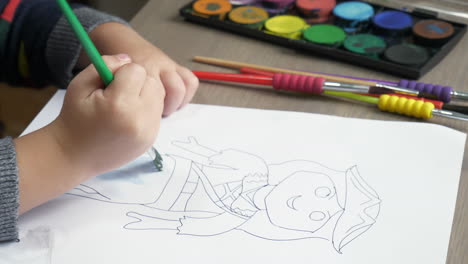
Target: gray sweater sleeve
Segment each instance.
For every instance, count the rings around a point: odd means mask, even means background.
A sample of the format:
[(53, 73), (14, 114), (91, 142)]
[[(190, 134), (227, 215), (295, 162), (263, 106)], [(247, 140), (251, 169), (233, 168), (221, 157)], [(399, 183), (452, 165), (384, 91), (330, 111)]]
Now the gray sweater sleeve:
[(18, 232), (17, 225), (19, 201), (18, 171), (16, 159), (16, 154), (14, 144), (11, 138), (0, 139), (0, 242), (9, 241), (18, 239)]
[[(81, 52), (81, 46), (71, 27), (63, 15), (53, 29), (49, 37), (46, 48), (46, 58), (48, 65), (52, 72), (52, 77), (55, 83), (61, 88), (66, 88), (74, 75), (75, 66)], [(128, 25), (124, 20), (98, 11), (87, 7), (81, 7), (74, 9), (74, 12), (87, 32), (91, 32), (95, 28), (100, 25), (109, 22), (116, 22)]]

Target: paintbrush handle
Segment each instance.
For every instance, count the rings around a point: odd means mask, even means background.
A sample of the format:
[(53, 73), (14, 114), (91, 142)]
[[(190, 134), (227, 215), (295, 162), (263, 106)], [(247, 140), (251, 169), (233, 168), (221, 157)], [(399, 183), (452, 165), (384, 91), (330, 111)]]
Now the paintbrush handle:
[(414, 81), (401, 80), (399, 83), (366, 79), (357, 79), (353, 77), (345, 76), (338, 76), (321, 73), (315, 73), (299, 71), (266, 66), (232, 61), (228, 60), (199, 56), (195, 56), (193, 61), (219, 66), (242, 70), (242, 71), (257, 74), (265, 74), (265, 72), (272, 73), (284, 73), (320, 77), (324, 78), (328, 81), (345, 83), (371, 86), (369, 87), (377, 86), (381, 83), (406, 89), (418, 91), (422, 94), (433, 95), (439, 100), (445, 103), (447, 103), (454, 99), (468, 100), (468, 93), (459, 91), (454, 91), (452, 87), (440, 85), (430, 84)]
[(277, 73), (283, 73), (303, 75), (309, 76), (320, 77), (324, 78), (328, 81), (336, 82), (357, 84), (371, 86), (375, 86), (376, 82), (369, 81), (363, 80), (357, 80), (350, 78), (343, 77), (337, 76), (333, 76), (325, 74), (305, 72), (301, 71), (291, 70), (273, 67), (259, 65), (247, 63), (244, 63), (227, 60), (212, 58), (199, 56), (195, 56), (193, 59), (194, 61), (207, 64), (219, 66), (236, 69), (239, 69), (243, 67), (246, 67), (259, 70), (272, 72)]
[(451, 100), (453, 89), (452, 87), (448, 86), (437, 85), (426, 83), (421, 82), (404, 80), (400, 80), (400, 81), (397, 85), (400, 87), (412, 90), (416, 90), (423, 93), (432, 94), (436, 96), (439, 100), (444, 102), (445, 103), (449, 103)]
[(212, 72), (196, 71), (192, 71), (196, 77), (201, 80), (224, 81), (230, 82), (243, 83), (261, 85), (266, 85), (271, 86), (273, 82), (272, 80), (272, 76), (268, 76), (249, 74), (238, 74), (228, 73)]
[(199, 79), (204, 80), (226, 81), (230, 82), (254, 84), (259, 85), (267, 85), (272, 87), (276, 90), (281, 90), (317, 94), (321, 94), (324, 90), (325, 79), (321, 77), (309, 76), (293, 74), (276, 73), (272, 76), (245, 74), (221, 73), (213, 72), (192, 71)]
[(101, 78), (106, 86), (110, 84), (114, 78), (112, 73), (105, 63), (96, 47), (81, 24), (66, 0), (56, 0), (61, 9), (65, 17), (70, 24), (72, 28), (83, 47), (99, 74)]
[[(441, 101), (433, 100), (415, 96), (403, 94), (392, 93), (387, 95), (402, 97), (409, 99), (419, 100), (425, 102), (429, 102), (433, 104), (434, 104), (435, 108), (439, 109), (443, 109), (444, 105), (445, 104)], [(361, 95), (374, 97), (378, 98), (383, 95), (379, 94), (361, 94)]]
[(430, 119), (433, 115), (433, 111), (435, 107), (433, 103), (414, 99), (396, 96), (386, 94), (379, 97), (378, 106), (380, 110), (393, 113), (397, 113), (403, 115), (419, 118), (426, 119)]

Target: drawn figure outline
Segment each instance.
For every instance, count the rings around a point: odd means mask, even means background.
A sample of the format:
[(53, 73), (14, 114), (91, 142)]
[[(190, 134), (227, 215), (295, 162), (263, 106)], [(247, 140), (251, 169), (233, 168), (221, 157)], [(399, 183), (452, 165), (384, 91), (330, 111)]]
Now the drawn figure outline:
[[(141, 199), (116, 197), (116, 193), (108, 193), (99, 184), (85, 183), (72, 190), (69, 194), (115, 204), (135, 205), (125, 213), (132, 220), (123, 226), (128, 230), (173, 230), (179, 235), (202, 236), (215, 236), (237, 230), (262, 239), (278, 241), (287, 241), (305, 239), (319, 239), (330, 242), (337, 253), (341, 254), (344, 247), (365, 233), (376, 223), (381, 208), (381, 200), (377, 194), (360, 175), (356, 165), (344, 171), (334, 170), (314, 161), (304, 160), (292, 160), (270, 165), (260, 156), (236, 149), (226, 149), (218, 151), (199, 144), (195, 138), (189, 136), (188, 141), (171, 141), (180, 152), (164, 155), (164, 171), (168, 176), (164, 188), (159, 194), (139, 192), (146, 197)], [(96, 177), (98, 182), (107, 177), (121, 177), (111, 174)], [(112, 184), (104, 180), (102, 184)]]

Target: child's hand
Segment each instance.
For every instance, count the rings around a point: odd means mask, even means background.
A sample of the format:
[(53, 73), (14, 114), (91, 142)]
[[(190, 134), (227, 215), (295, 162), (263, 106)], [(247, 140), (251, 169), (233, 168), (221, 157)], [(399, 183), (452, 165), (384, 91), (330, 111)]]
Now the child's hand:
[(127, 55), (104, 57), (106, 63), (114, 74), (115, 80), (104, 90), (102, 81), (93, 66), (89, 66), (72, 81), (68, 89), (62, 110), (57, 119), (45, 127), (15, 140), (19, 172), (20, 200), (19, 212), (23, 213), (69, 190), (89, 178), (119, 167), (130, 161), (146, 151), (154, 143), (159, 127), (165, 94), (161, 81), (148, 75), (144, 67), (133, 63)]
[(104, 58), (111, 71), (115, 72), (114, 81), (106, 88), (102, 89), (102, 82), (94, 67), (90, 66), (78, 75), (69, 85), (62, 111), (56, 121), (59, 141), (71, 155), (72, 160), (90, 169), (93, 174), (99, 174), (119, 167), (140, 155), (150, 148), (154, 142), (159, 128), (165, 94), (163, 86), (159, 78), (154, 78), (147, 74), (145, 68), (137, 64), (131, 63), (131, 59), (125, 54), (110, 56)]
[[(163, 52), (147, 41), (132, 29), (127, 26), (116, 23), (105, 23), (95, 28), (90, 34), (91, 37), (102, 54), (115, 54), (124, 53), (129, 54), (134, 62), (144, 66), (148, 74), (156, 79), (160, 79), (165, 88), (166, 94), (164, 105), (163, 115), (166, 116), (179, 109), (191, 101), (198, 87), (199, 81), (190, 70), (177, 64)], [(87, 65), (89, 62), (83, 53), (78, 63), (79, 66)]]
[(131, 55), (134, 60), (145, 67), (149, 75), (155, 78), (159, 78), (164, 86), (166, 93), (166, 97), (164, 103), (164, 108), (163, 115), (167, 116), (189, 103), (192, 99), (198, 87), (199, 82), (196, 76), (188, 69), (177, 64), (159, 49), (153, 46), (150, 46), (147, 51), (139, 51), (137, 55), (136, 52)]

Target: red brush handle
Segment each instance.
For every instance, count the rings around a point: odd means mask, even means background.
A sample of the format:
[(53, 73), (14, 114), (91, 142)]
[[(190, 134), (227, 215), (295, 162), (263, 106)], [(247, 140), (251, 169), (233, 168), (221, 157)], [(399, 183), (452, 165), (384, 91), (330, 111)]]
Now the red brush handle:
[(270, 86), (277, 90), (284, 90), (316, 94), (321, 94), (323, 91), (323, 87), (325, 79), (321, 77), (317, 77), (301, 75), (277, 73), (272, 77), (260, 75), (242, 74), (222, 73), (210, 72), (192, 71), (199, 79), (206, 80), (228, 81), (231, 82), (265, 85)]
[(248, 67), (241, 67), (239, 71), (242, 73), (247, 74), (252, 74), (268, 76), (274, 76), (275, 73), (261, 70), (256, 69)]
[(273, 86), (273, 78), (268, 76), (257, 75), (247, 74), (242, 74), (222, 73), (212, 72), (192, 71), (199, 79), (206, 80), (213, 80), (243, 83)]

